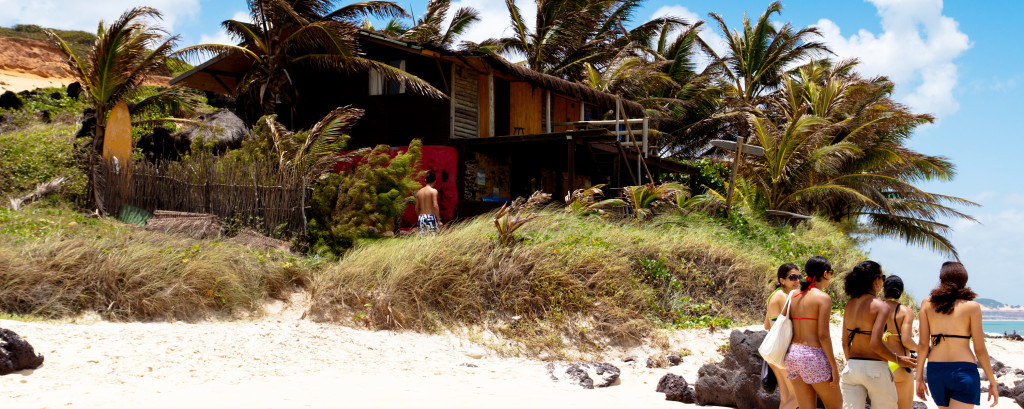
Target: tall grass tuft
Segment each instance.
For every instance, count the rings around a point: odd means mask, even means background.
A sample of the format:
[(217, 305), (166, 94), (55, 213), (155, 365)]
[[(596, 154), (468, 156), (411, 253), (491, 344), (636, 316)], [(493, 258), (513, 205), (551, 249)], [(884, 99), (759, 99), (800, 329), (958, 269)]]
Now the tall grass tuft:
[(521, 241), (506, 247), (489, 226), (491, 214), (464, 222), (435, 237), (411, 237), (363, 243), (310, 279), (313, 318), (330, 321), (354, 321), (369, 328), (435, 330), (453, 325), (483, 325), (523, 345), (559, 355), (563, 348), (584, 349), (611, 342), (638, 343), (658, 328), (729, 325), (733, 321), (758, 322), (775, 268), (785, 262), (801, 263), (809, 257), (823, 252), (835, 261), (837, 272), (860, 260), (851, 240), (827, 222), (815, 220), (799, 228), (773, 227), (756, 220), (741, 227), (699, 215), (662, 215), (645, 224), (592, 217), (580, 217), (557, 210), (542, 210), (536, 220), (520, 228)]
[(0, 310), (10, 313), (54, 318), (70, 316), (91, 310), (110, 320), (195, 320), (218, 315), (228, 316), (258, 312), (266, 297), (283, 297), (283, 291), (294, 283), (306, 282), (307, 271), (302, 260), (278, 252), (258, 252), (226, 242), (197, 240), (150, 232), (109, 220), (88, 219), (68, 209), (31, 207), (20, 211), (0, 209)]

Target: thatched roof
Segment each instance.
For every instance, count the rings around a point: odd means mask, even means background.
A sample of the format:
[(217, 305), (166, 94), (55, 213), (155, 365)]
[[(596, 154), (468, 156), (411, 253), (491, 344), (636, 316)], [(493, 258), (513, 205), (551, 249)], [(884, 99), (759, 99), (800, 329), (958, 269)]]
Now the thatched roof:
[[(512, 63), (497, 55), (464, 55), (465, 57), (482, 59), (492, 66), (509, 75), (523, 80), (537, 87), (557, 92), (580, 100), (588, 103), (595, 104), (610, 109), (614, 109), (618, 96), (596, 90), (585, 85), (535, 71), (519, 64)], [(626, 114), (633, 118), (644, 117), (644, 108), (640, 104), (626, 99), (622, 99), (623, 108)]]

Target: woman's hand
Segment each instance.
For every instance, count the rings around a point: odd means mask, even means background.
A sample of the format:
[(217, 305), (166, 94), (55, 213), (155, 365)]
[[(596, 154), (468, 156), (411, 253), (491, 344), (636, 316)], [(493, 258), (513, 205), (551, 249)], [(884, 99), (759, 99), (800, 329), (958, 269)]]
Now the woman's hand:
[(915, 368), (917, 364), (917, 360), (909, 356), (897, 356), (898, 361), (897, 362), (899, 366), (904, 367), (911, 368)]
[(997, 405), (999, 397), (998, 390), (998, 385), (995, 380), (990, 380), (990, 385), (988, 389), (988, 397), (987, 401), (992, 401), (990, 407), (994, 407)]
[(929, 393), (926, 383), (923, 379), (918, 378), (916, 381), (916, 396), (922, 400), (927, 401)]
[(839, 373), (834, 365), (832, 368), (832, 378), (829, 385), (832, 388), (838, 388), (840, 379)]

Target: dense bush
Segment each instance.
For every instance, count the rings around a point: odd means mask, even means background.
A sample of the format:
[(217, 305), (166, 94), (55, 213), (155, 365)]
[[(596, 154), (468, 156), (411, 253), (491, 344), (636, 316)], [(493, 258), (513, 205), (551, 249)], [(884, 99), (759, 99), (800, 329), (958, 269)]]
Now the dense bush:
[(413, 139), (406, 152), (391, 156), (391, 147), (381, 144), (360, 158), (352, 170), (327, 175), (315, 183), (310, 205), (310, 220), (307, 230), (314, 252), (335, 253), (341, 249), (351, 247), (358, 238), (379, 236), (383, 232), (393, 230), (395, 218), (401, 215), (410, 202), (410, 196), (421, 186), (416, 181), (421, 173), (417, 168), (421, 155), (422, 142)]

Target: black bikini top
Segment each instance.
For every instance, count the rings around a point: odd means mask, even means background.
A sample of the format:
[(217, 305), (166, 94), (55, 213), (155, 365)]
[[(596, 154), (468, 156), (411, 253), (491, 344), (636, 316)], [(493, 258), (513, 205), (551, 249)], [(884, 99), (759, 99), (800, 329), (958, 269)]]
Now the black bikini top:
[(871, 335), (871, 331), (863, 331), (858, 327), (848, 331), (850, 331), (850, 333), (848, 337), (848, 346), (851, 346), (855, 335), (861, 334), (866, 335)]
[(932, 342), (932, 346), (936, 346), (940, 343), (942, 339), (947, 338), (971, 339), (972, 337), (968, 335), (961, 335), (939, 334), (931, 334)]

